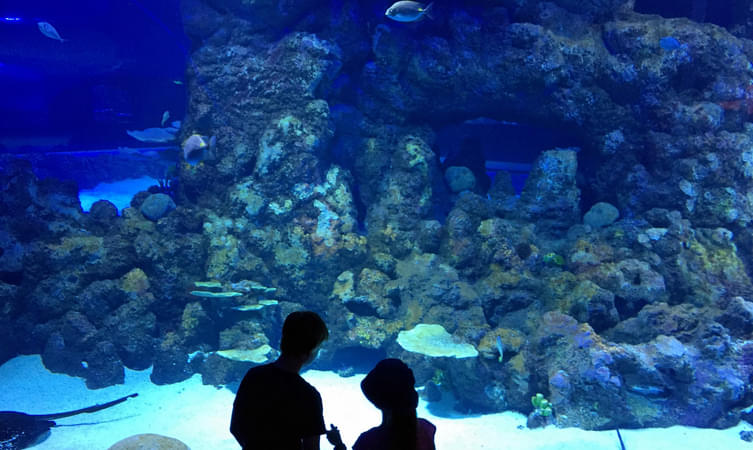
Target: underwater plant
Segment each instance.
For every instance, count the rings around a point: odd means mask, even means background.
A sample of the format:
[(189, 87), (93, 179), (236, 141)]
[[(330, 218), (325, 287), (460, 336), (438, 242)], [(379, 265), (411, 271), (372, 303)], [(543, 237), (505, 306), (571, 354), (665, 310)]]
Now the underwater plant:
[(435, 384), (437, 386), (441, 386), (442, 384), (445, 380), (445, 372), (440, 369), (435, 369), (435, 370), (431, 379), (431, 382)]
[(534, 413), (544, 417), (552, 416), (552, 405), (541, 393), (537, 393), (536, 395), (531, 397), (531, 402), (535, 409)]
[(157, 182), (158, 184), (149, 188), (149, 193), (161, 193), (169, 195), (174, 201), (177, 193), (178, 175), (177, 165), (172, 165), (164, 170), (163, 175), (157, 178)]
[(551, 252), (544, 255), (543, 258), (544, 263), (551, 265), (559, 266), (563, 266), (565, 262), (563, 257), (557, 253)]

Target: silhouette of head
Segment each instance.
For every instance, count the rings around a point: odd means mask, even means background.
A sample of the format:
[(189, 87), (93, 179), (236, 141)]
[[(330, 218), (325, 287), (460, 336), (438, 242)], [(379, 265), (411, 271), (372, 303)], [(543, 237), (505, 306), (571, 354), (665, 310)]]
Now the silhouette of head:
[(418, 395), (414, 388), (415, 380), (412, 370), (399, 359), (383, 359), (367, 375), (361, 383), (362, 391), (369, 401), (381, 410), (415, 410), (418, 404)]
[(311, 352), (327, 339), (329, 335), (326, 325), (322, 319), (317, 313), (310, 311), (299, 311), (289, 314), (285, 319), (282, 330), (281, 347), (282, 354), (287, 355), (305, 355)]

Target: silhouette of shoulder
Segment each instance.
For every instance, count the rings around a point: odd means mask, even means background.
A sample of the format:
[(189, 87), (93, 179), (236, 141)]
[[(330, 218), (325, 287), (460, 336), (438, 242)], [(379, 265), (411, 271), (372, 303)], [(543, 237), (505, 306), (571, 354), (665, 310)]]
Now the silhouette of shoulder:
[(322, 417), (322, 401), (319, 392), (298, 374), (283, 370), (271, 364), (251, 368), (244, 377), (239, 387), (234, 404), (233, 415), (231, 422), (231, 430), (235, 436), (241, 435), (239, 441), (246, 442), (245, 448), (271, 448), (283, 450), (290, 448), (300, 449), (300, 439), (323, 434), (326, 430)]
[[(354, 445), (352, 450), (383, 450), (387, 448), (388, 438), (386, 430), (382, 426), (371, 428), (371, 429), (361, 434)], [(430, 421), (418, 417), (417, 422), (417, 450), (435, 450), (434, 439), (436, 428)]]

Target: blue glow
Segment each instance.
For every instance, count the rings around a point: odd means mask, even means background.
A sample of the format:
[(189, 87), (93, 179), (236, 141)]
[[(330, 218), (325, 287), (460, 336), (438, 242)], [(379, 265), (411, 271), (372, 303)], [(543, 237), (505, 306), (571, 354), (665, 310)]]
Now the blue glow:
[(129, 207), (133, 196), (139, 192), (147, 190), (151, 186), (159, 184), (156, 179), (149, 177), (140, 177), (142, 178), (128, 179), (110, 182), (104, 182), (99, 184), (92, 189), (84, 189), (79, 191), (79, 198), (83, 210), (87, 212), (90, 210), (93, 203), (101, 199), (108, 200), (116, 206), (120, 214), (124, 208)]
[(682, 46), (680, 42), (675, 38), (671, 36), (667, 36), (660, 39), (660, 47), (666, 51), (670, 51), (680, 49)]
[(3, 17), (3, 20), (7, 22), (20, 22), (22, 19), (19, 17)]

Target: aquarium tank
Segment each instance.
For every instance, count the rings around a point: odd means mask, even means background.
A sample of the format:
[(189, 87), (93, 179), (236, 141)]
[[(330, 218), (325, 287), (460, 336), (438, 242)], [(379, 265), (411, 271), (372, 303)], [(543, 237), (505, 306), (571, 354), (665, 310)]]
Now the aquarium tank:
[[(323, 318), (330, 335), (299, 373), (321, 396), (323, 423), (337, 426), (347, 449), (369, 428), (388, 430), (390, 422), (360, 389), (366, 374), (385, 358), (400, 359), (413, 371), (418, 416), (436, 426), (436, 449), (745, 449), (753, 443), (753, 0), (467, 0), (463, 1), (271, 0), (7, 0), (0, 3), (0, 404), (0, 449), (240, 449), (229, 429), (235, 394), (251, 368), (280, 363), (282, 323), (294, 311), (313, 311)], [(333, 447), (320, 429), (321, 449)]]

